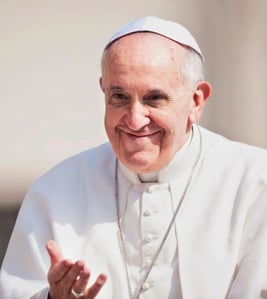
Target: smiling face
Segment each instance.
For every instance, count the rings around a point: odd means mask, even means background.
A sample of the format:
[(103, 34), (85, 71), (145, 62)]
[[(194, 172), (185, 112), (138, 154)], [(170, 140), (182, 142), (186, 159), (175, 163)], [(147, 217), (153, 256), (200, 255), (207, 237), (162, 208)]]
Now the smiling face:
[(156, 34), (150, 33), (135, 33), (122, 38), (111, 45), (104, 55), (103, 64), (103, 73), (100, 81), (101, 87), (105, 95), (105, 126), (107, 134), (117, 157), (126, 167), (137, 173), (146, 173), (158, 171), (169, 163), (176, 153), (188, 139), (193, 122), (197, 121), (201, 113), (199, 102), (203, 94), (199, 88), (193, 89), (185, 81), (181, 70), (187, 50), (175, 42)]

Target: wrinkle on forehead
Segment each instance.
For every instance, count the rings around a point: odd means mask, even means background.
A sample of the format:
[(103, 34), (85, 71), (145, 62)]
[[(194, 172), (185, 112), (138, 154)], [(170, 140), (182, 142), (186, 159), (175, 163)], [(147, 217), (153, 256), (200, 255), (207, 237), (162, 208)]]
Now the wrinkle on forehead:
[(158, 65), (164, 63), (173, 63), (173, 67), (178, 70), (181, 65), (186, 54), (186, 48), (176, 42), (158, 34), (147, 32), (138, 32), (123, 37), (116, 41), (108, 47), (105, 51), (103, 55), (102, 64), (102, 71), (104, 72), (106, 62), (111, 63), (116, 61), (116, 64), (124, 64), (130, 65), (133, 61), (142, 65), (144, 61), (148, 62), (152, 65)]

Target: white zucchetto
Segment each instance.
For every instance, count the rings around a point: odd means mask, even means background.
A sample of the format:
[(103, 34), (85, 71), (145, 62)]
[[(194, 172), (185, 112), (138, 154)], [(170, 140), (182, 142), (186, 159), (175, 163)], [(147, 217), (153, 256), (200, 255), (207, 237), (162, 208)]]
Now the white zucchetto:
[(183, 26), (173, 21), (163, 19), (158, 17), (152, 16), (147, 16), (145, 17), (139, 18), (127, 24), (121, 28), (116, 32), (113, 35), (105, 47), (105, 49), (111, 45), (115, 41), (125, 36), (133, 33), (142, 32), (149, 32), (156, 33), (160, 35), (164, 36), (178, 43), (189, 47), (196, 51), (201, 57), (203, 61), (204, 58), (199, 46), (195, 39), (189, 31)]

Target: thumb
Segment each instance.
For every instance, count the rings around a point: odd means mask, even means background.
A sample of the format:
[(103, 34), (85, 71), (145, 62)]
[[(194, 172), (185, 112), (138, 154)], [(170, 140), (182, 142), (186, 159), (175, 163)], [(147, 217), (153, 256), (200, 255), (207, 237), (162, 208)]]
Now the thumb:
[(51, 265), (51, 267), (55, 265), (61, 261), (62, 259), (63, 261), (63, 255), (61, 250), (57, 243), (53, 240), (49, 240), (46, 244), (46, 248), (48, 253), (50, 257)]

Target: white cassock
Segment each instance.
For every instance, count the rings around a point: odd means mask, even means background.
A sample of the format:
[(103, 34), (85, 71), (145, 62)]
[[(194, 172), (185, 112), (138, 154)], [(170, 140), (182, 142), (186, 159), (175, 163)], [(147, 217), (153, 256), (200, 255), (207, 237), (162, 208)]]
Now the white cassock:
[[(198, 130), (195, 126), (191, 139), (177, 154), (172, 162), (157, 174), (157, 182), (141, 182), (138, 176), (119, 164), (118, 174), (120, 209), (125, 245), (125, 250), (131, 289), (135, 292), (146, 269), (150, 267), (151, 261), (165, 233), (175, 209), (180, 200), (195, 160), (200, 148), (200, 134), (203, 142), (200, 157), (192, 181), (170, 233), (143, 287), (140, 299), (254, 299), (267, 298), (267, 151), (228, 140), (202, 128)], [(48, 240), (53, 239), (59, 244), (65, 257), (73, 260), (84, 259), (92, 274), (91, 283), (101, 271), (109, 276), (97, 299), (129, 299), (126, 271), (120, 248), (116, 218), (115, 191), (115, 156), (109, 144), (105, 144), (97, 148), (84, 152), (64, 161), (37, 180), (28, 193), (22, 205), (7, 251), (1, 270), (0, 299), (45, 299), (48, 291), (47, 274), (51, 262), (44, 246)]]

